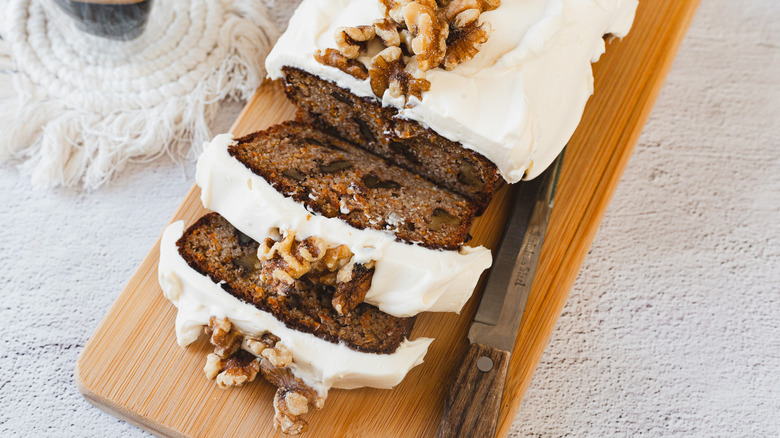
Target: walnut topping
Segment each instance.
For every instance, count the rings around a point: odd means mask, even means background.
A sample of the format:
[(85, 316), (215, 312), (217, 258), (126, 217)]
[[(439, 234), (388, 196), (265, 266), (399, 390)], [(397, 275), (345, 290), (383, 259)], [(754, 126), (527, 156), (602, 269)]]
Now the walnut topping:
[(266, 282), (272, 283), (276, 281), (290, 285), (312, 269), (312, 262), (320, 259), (325, 255), (326, 246), (323, 240), (314, 236), (309, 237), (300, 242), (296, 241), (294, 232), (288, 232), (280, 242), (267, 238), (258, 248), (258, 259), (267, 262), (263, 266), (263, 275)]
[(447, 49), (442, 65), (447, 70), (451, 70), (461, 63), (472, 59), (479, 51), (479, 47), (486, 42), (489, 36), (489, 32), (485, 29), (486, 25), (473, 21), (463, 27), (453, 27), (450, 33)]
[(273, 403), (275, 413), (274, 422), (274, 428), (286, 434), (294, 435), (304, 432), (307, 426), (307, 422), (299, 417), (299, 416), (308, 412), (308, 399), (304, 396), (296, 392), (279, 388), (275, 395)]
[(346, 57), (350, 59), (354, 59), (358, 57), (361, 51), (365, 48), (366, 42), (372, 39), (375, 35), (375, 30), (373, 26), (359, 26), (355, 27), (340, 27), (335, 30), (335, 39), (339, 52)]
[[(278, 241), (268, 238), (258, 247), (258, 258), (263, 261), (263, 280), (270, 283), (277, 282), (276, 286), (287, 286), (292, 287), (295, 281), (308, 273), (310, 279), (330, 285), (335, 285), (335, 276), (330, 275), (346, 265), (353, 255), (347, 246), (343, 245), (328, 249), (322, 239), (312, 236), (300, 241), (296, 241), (294, 232), (288, 232), (282, 240)], [(277, 288), (284, 291), (285, 287)]]
[(208, 354), (204, 372), (209, 380), (216, 379), (219, 386), (224, 389), (230, 386), (239, 386), (246, 382), (252, 382), (260, 369), (259, 362), (254, 357), (239, 349), (242, 343), (242, 334), (232, 326), (231, 322), (226, 318), (219, 318), (212, 316), (209, 321), (209, 325), (205, 328), (205, 332), (210, 336), (210, 342), (214, 347), (214, 353)]
[(411, 44), (412, 52), (417, 55), (419, 68), (424, 71), (437, 67), (444, 57), (446, 50), (446, 43), (449, 30), (447, 23), (439, 20), (436, 13), (436, 5), (431, 6), (422, 4), (426, 2), (411, 2), (404, 9), (404, 21), (412, 36)]
[(380, 52), (372, 59), (369, 73), (372, 90), (377, 96), (383, 96), (385, 91), (389, 89), (392, 97), (409, 96), (414, 96), (422, 100), (422, 92), (426, 91), (430, 89), (430, 82), (423, 78), (417, 78), (407, 71), (401, 59), (401, 49), (395, 46), (386, 48)]
[(242, 347), (251, 352), (257, 356), (261, 356), (264, 349), (268, 348), (272, 348), (278, 343), (280, 339), (274, 335), (270, 333), (266, 333), (259, 337), (251, 337), (249, 336), (245, 337)]
[(453, 27), (458, 28), (463, 28), (476, 22), (479, 17), (480, 13), (479, 9), (468, 9), (461, 12), (457, 15), (452, 23)]
[(411, 48), (413, 36), (411, 32), (408, 29), (404, 29), (399, 32), (399, 36), (401, 44), (401, 46), (404, 51), (404, 55), (409, 56), (413, 56), (412, 46)]
[[(292, 353), (281, 343), (279, 338), (268, 331), (259, 336), (245, 336), (233, 327), (232, 323), (226, 318), (211, 317), (206, 331), (211, 335), (210, 340), (215, 347), (215, 352), (207, 356), (204, 372), (209, 380), (216, 380), (217, 385), (223, 389), (234, 386), (240, 386), (255, 379), (259, 372), (269, 382), (278, 387), (273, 403), (275, 412), (274, 428), (286, 434), (297, 434), (303, 432), (308, 424), (300, 417), (309, 412), (310, 408), (322, 409), (327, 393), (322, 394), (294, 375), (289, 367), (292, 362)], [(238, 339), (241, 349), (225, 348), (234, 343), (226, 339)], [(231, 352), (221, 355), (218, 350)]]
[(266, 358), (274, 367), (288, 367), (292, 361), (292, 354), (284, 345), (279, 343), (279, 338), (269, 333), (267, 333), (259, 338), (249, 337), (244, 339), (243, 348), (252, 353), (256, 356)]
[(369, 71), (370, 82), (372, 90), (376, 96), (381, 97), (389, 87), (390, 79), (396, 72), (403, 69), (401, 58), (401, 50), (397, 47), (388, 47), (380, 52), (372, 59)]
[(223, 389), (233, 386), (240, 386), (245, 383), (253, 381), (257, 375), (260, 369), (260, 360), (256, 358), (252, 355), (242, 350), (240, 350), (229, 358), (226, 362), (224, 368), (216, 377), (216, 382), (219, 387)]
[(210, 342), (215, 348), (214, 352), (221, 358), (225, 359), (237, 351), (241, 344), (242, 338), (241, 334), (237, 330), (233, 329), (231, 322), (226, 318), (219, 318), (212, 316), (209, 321), (209, 325), (204, 328), (205, 333), (210, 336)]
[(385, 19), (378, 21), (374, 24), (375, 32), (376, 36), (380, 38), (386, 47), (399, 46), (401, 42), (397, 22), (386, 17)]
[(212, 380), (216, 378), (219, 373), (225, 368), (226, 361), (221, 358), (218, 354), (214, 353), (210, 353), (207, 357), (206, 365), (204, 367), (204, 372), (208, 380)]
[(305, 430), (307, 423), (300, 416), (308, 412), (310, 405), (320, 410), (324, 405), (325, 397), (309, 386), (300, 379), (293, 375), (289, 368), (281, 368), (273, 366), (270, 361), (261, 359), (260, 364), (261, 373), (266, 380), (278, 387), (273, 403), (275, 412), (274, 423), (275, 429), (288, 434), (298, 434)]
[[(489, 24), (479, 24), (479, 17), (482, 12), (493, 10), (500, 6), (500, 0), (380, 0), (385, 8), (385, 17), (370, 25), (338, 28), (334, 36), (339, 50), (328, 49), (324, 52), (318, 51), (315, 56), (320, 63), (333, 66), (361, 80), (368, 78), (373, 92), (377, 97), (382, 98), (388, 89), (394, 98), (403, 97), (407, 102), (412, 95), (422, 100), (422, 94), (430, 89), (430, 84), (425, 77), (425, 71), (439, 67), (451, 70), (461, 63), (472, 59), (487, 40), (490, 32)], [(368, 68), (357, 59), (374, 37), (378, 37), (386, 47), (371, 59)]]
[(332, 305), (339, 315), (343, 315), (349, 313), (359, 304), (364, 300), (366, 294), (370, 287), (374, 271), (374, 261), (364, 265), (350, 262), (339, 271), (337, 277), (337, 287), (332, 300)]
[(335, 49), (328, 48), (323, 52), (318, 50), (315, 55), (315, 59), (322, 64), (334, 67), (354, 77), (359, 80), (364, 80), (368, 78), (368, 70), (364, 64), (357, 60), (348, 58)]
[[(336, 287), (333, 303), (339, 314), (347, 313), (363, 301), (372, 280), (374, 262), (370, 261), (366, 264), (355, 265), (352, 253), (346, 245), (340, 245), (329, 249), (323, 240), (313, 236), (300, 241), (295, 240), (295, 233), (287, 232), (279, 242), (268, 237), (258, 248), (257, 255), (262, 264), (262, 281), (273, 285), (279, 294), (283, 294), (295, 287), (295, 281), (306, 275), (308, 280)], [(275, 343), (262, 340), (244, 340), (245, 348), (259, 356), (267, 357), (275, 366), (287, 366), (283, 364), (291, 358), (284, 348), (278, 350), (272, 348)], [(353, 266), (360, 266), (359, 275), (353, 273)], [(391, 181), (385, 183), (398, 184)]]
[(440, 16), (446, 21), (451, 23), (460, 14), (467, 11), (475, 10), (478, 16), (481, 12), (493, 10), (500, 6), (500, 0), (452, 0), (442, 7), (439, 12)]
[(352, 256), (351, 252), (347, 246), (342, 244), (334, 248), (329, 248), (322, 260), (328, 271), (335, 271), (345, 265)]

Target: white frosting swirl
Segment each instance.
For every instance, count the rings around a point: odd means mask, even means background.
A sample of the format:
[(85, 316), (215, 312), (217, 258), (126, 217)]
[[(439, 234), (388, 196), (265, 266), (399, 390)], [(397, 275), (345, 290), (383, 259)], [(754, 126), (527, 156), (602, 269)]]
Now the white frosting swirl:
[[(506, 180), (512, 182), (536, 177), (552, 162), (568, 141), (579, 122), (586, 102), (593, 91), (592, 64), (605, 52), (603, 34), (626, 35), (632, 24), (638, 0), (502, 0), (500, 8), (482, 14), (480, 19), (492, 26), (493, 32), (475, 57), (452, 70), (432, 69), (426, 73), (432, 87), (420, 101), (414, 100), (411, 107), (385, 93), (381, 104), (398, 108), (400, 116), (416, 121), (445, 137), (482, 154), (495, 163)], [(379, 0), (304, 0), (294, 14), (287, 29), (267, 58), (266, 68), (271, 78), (281, 78), (283, 66), (295, 67), (329, 80), (359, 96), (373, 96), (368, 80), (361, 81), (335, 68), (322, 65), (313, 58), (317, 50), (337, 47), (333, 35), (337, 27), (369, 24), (384, 16)]]
[(392, 354), (379, 354), (358, 352), (342, 344), (331, 343), (310, 334), (291, 329), (272, 315), (234, 297), (205, 276), (192, 269), (180, 255), (175, 242), (183, 235), (184, 223), (178, 220), (166, 228), (161, 240), (158, 272), (159, 282), (164, 294), (178, 309), (175, 325), (178, 344), (184, 347), (197, 340), (211, 316), (226, 317), (243, 333), (258, 336), (265, 332), (270, 332), (279, 337), (281, 342), (293, 354), (293, 361), (290, 367), (293, 373), (323, 394), (330, 388), (354, 389), (360, 387), (391, 388), (400, 383), (409, 370), (422, 362), (428, 347), (433, 340), (429, 338), (419, 338), (413, 341), (404, 340)]
[(458, 251), (442, 251), (397, 241), (391, 232), (355, 228), (338, 218), (328, 218), (307, 211), (304, 206), (278, 192), (263, 178), (255, 174), (230, 155), (227, 149), (234, 139), (228, 134), (217, 135), (206, 147), (197, 164), (196, 181), (202, 190), (201, 197), (203, 206), (222, 215), (234, 226), (258, 242), (273, 234), (275, 229), (296, 231), (296, 238), (303, 239), (310, 236), (317, 236), (329, 243), (347, 245), (360, 263), (375, 260), (375, 271), (365, 301), (376, 306), (385, 313), (402, 317), (415, 315), (423, 311), (459, 312), (471, 295), (482, 272), (492, 264), (491, 252), (483, 247), (463, 247)]

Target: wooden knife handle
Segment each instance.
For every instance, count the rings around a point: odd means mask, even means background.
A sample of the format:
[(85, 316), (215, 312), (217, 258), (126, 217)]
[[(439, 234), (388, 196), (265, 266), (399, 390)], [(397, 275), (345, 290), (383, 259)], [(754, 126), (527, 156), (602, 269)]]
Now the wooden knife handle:
[(462, 437), (494, 437), (509, 363), (509, 352), (474, 342), (470, 347), (456, 373), (448, 391), (437, 436), (439, 438)]

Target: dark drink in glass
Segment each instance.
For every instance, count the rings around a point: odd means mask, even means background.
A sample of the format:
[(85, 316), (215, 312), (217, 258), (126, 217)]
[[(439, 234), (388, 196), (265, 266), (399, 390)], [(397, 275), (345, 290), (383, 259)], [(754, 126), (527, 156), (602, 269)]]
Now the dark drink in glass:
[(117, 40), (130, 40), (136, 38), (142, 33), (148, 18), (152, 0), (54, 0), (55, 3), (74, 19), (77, 27), (81, 30), (94, 35)]

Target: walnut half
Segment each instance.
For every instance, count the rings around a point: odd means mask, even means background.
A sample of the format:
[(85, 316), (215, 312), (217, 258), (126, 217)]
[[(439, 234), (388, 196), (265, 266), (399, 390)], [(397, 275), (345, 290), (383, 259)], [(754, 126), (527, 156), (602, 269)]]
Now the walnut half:
[(205, 333), (210, 336), (210, 342), (215, 348), (214, 353), (224, 360), (237, 351), (241, 345), (242, 339), (241, 333), (233, 328), (231, 322), (226, 318), (219, 318), (212, 316), (209, 321), (209, 325), (204, 328)]
[[(374, 272), (373, 266), (374, 262), (365, 265), (355, 263), (347, 265), (338, 272), (338, 280), (332, 301), (332, 305), (339, 315), (344, 315), (350, 313), (358, 304), (362, 303), (368, 290), (369, 290)], [(345, 269), (350, 266), (350, 269)]]
[(488, 40), (489, 34), (489, 26), (485, 24), (479, 24), (475, 19), (461, 27), (453, 26), (450, 31), (446, 53), (442, 62), (442, 66), (447, 70), (452, 70), (459, 64), (467, 61), (471, 59), (479, 52), (480, 46)]
[(365, 47), (367, 42), (374, 38), (375, 34), (375, 30), (373, 26), (359, 26), (355, 27), (340, 27), (336, 29), (334, 37), (339, 51), (341, 54), (350, 59), (354, 59), (358, 57), (360, 53)]
[(446, 44), (449, 30), (446, 22), (439, 20), (434, 3), (432, 7), (421, 2), (412, 2), (403, 9), (404, 20), (407, 28), (412, 34), (411, 46), (413, 53), (417, 55), (419, 68), (424, 71), (437, 67), (443, 59), (447, 48)]
[(348, 58), (335, 49), (329, 48), (323, 52), (318, 50), (315, 55), (315, 59), (322, 64), (337, 68), (342, 71), (354, 77), (359, 80), (364, 80), (368, 78), (368, 70), (364, 64), (357, 60)]
[(252, 355), (243, 350), (239, 350), (225, 362), (223, 370), (216, 376), (216, 382), (219, 387), (223, 389), (233, 386), (240, 386), (245, 383), (253, 381), (257, 375), (260, 369), (260, 360)]
[[(402, 53), (399, 47), (393, 46), (385, 49), (380, 52), (372, 59), (369, 74), (372, 91), (377, 96), (381, 98), (389, 88), (392, 97), (413, 96), (422, 99), (422, 92), (430, 90), (430, 82), (423, 78), (416, 77), (406, 69), (402, 59)], [(410, 65), (415, 66), (411, 62)]]
[(289, 286), (312, 269), (312, 263), (324, 258), (326, 251), (325, 242), (320, 238), (312, 236), (300, 241), (295, 241), (295, 232), (287, 232), (281, 241), (275, 241), (269, 237), (259, 245), (257, 255), (259, 260), (263, 262), (263, 281), (269, 284), (280, 282)]
[(310, 405), (320, 410), (324, 405), (325, 398), (315, 390), (293, 375), (289, 368), (279, 368), (274, 366), (268, 360), (260, 359), (260, 367), (263, 377), (278, 388), (273, 403), (275, 412), (274, 423), (275, 429), (287, 434), (297, 434), (306, 430), (307, 422), (300, 417), (309, 411)]

